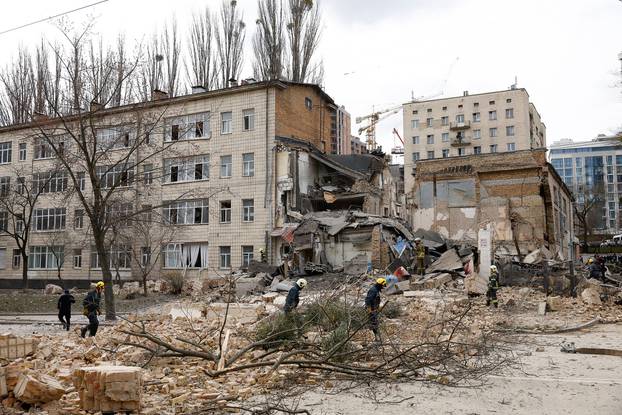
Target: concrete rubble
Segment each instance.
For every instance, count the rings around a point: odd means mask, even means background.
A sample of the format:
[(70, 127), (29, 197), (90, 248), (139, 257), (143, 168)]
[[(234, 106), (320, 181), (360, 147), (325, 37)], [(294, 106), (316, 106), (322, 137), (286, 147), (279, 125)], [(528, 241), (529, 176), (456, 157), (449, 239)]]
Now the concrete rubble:
[(142, 391), (142, 369), (138, 367), (124, 366), (105, 366), (84, 367), (77, 369), (73, 372), (72, 381), (79, 395), (81, 409), (91, 412), (136, 412), (140, 411), (140, 406)]

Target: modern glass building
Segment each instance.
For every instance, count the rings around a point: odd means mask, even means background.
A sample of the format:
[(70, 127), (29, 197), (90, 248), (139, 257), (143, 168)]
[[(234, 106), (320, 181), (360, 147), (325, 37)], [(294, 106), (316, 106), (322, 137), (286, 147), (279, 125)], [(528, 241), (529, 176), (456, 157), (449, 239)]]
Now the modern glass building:
[(620, 214), (622, 193), (622, 136), (609, 136), (599, 135), (595, 140), (583, 142), (575, 142), (569, 139), (554, 142), (550, 147), (549, 157), (550, 161), (569, 188), (573, 191), (579, 212), (587, 203), (595, 206), (590, 210), (591, 222), (594, 233), (607, 234), (617, 234), (622, 232), (622, 218)]

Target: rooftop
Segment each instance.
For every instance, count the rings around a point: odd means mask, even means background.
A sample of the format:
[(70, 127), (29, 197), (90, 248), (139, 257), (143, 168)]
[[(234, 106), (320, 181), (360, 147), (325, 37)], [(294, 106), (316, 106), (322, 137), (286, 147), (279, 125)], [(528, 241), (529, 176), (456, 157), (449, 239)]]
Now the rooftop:
[(524, 88), (515, 88), (513, 89), (500, 90), (494, 91), (486, 92), (464, 95), (455, 96), (451, 97), (438, 98), (425, 100), (420, 100), (410, 101), (403, 104), (404, 105), (408, 105), (421, 104), (431, 102), (464, 98), (482, 96), (494, 94), (504, 93), (511, 92), (523, 92), (529, 96), (528, 91)]

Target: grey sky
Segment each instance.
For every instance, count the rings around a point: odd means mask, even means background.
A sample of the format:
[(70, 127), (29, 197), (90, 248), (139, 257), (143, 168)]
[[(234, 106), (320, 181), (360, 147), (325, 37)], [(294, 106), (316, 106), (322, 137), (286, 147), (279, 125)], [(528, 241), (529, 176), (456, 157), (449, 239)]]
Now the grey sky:
[[(414, 92), (415, 97), (434, 95), (442, 91), (445, 96), (460, 95), (464, 89), (474, 93), (507, 88), (517, 75), (519, 86), (526, 88), (546, 124), (549, 143), (560, 138), (591, 139), (599, 133), (609, 133), (622, 125), (622, 90), (613, 87), (620, 79), (617, 54), (622, 51), (622, 36), (619, 27), (622, 20), (622, 2), (615, 0), (461, 0), (323, 0), (324, 27), (320, 53), (326, 66), (325, 89), (336, 101), (346, 106), (353, 119), (372, 110), (408, 101)], [(173, 14), (178, 17), (182, 30), (192, 10), (208, 5), (215, 10), (221, 3), (216, 0), (111, 0), (90, 10), (98, 19), (97, 30), (110, 40), (121, 30), (128, 39), (140, 41)], [(95, 0), (22, 0), (3, 4), (3, 17), (0, 22), (1, 30), (89, 3)], [(49, 39), (57, 34), (51, 25), (45, 23), (0, 36), (0, 64), (7, 64), (18, 43), (33, 44), (44, 34)], [(239, 0), (247, 23), (247, 52), (243, 77), (250, 76), (251, 51), (250, 46), (256, 15), (255, 0)], [(386, 149), (393, 146), (392, 128), (402, 131), (401, 115), (395, 115), (382, 123), (379, 129), (380, 142)], [(444, 80), (450, 67), (459, 56), (445, 85)], [(83, 19), (86, 13), (80, 12), (71, 16), (77, 20)]]

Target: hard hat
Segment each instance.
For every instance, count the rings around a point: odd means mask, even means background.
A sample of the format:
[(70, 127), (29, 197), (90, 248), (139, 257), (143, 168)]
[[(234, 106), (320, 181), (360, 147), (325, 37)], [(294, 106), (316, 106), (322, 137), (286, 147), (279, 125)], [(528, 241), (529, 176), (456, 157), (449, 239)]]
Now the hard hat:
[(417, 237), (416, 239), (415, 237), (415, 242), (421, 242), (421, 238)]
[(297, 281), (297, 285), (301, 288), (305, 288), (307, 286), (307, 282), (306, 279), (302, 279), (302, 278)]
[(490, 271), (495, 272), (497, 272), (497, 267), (495, 265), (491, 265), (490, 267)]
[(102, 281), (100, 281), (96, 283), (96, 288), (103, 288), (104, 286), (104, 282)]
[(588, 264), (592, 264), (594, 261), (594, 259), (593, 258), (589, 258), (587, 262)]
[(387, 282), (385, 278), (379, 278), (377, 279), (376, 280), (376, 284), (383, 286), (381, 287), (385, 287), (387, 286)]

